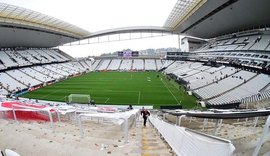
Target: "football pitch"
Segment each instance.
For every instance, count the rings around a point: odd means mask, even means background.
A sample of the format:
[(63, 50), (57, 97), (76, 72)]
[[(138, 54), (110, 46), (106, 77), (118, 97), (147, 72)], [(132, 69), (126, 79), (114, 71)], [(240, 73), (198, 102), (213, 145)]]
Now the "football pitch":
[(172, 80), (167, 79), (165, 76), (160, 73), (154, 72), (92, 72), (76, 77), (70, 78), (64, 81), (53, 84), (28, 93), (23, 95), (22, 97), (34, 99), (38, 99), (45, 100), (66, 102), (66, 98), (71, 94), (87, 94), (91, 96), (91, 99), (95, 100), (96, 104), (102, 104), (125, 105), (131, 104), (134, 105), (152, 105), (156, 108), (167, 105), (173, 106), (174, 105), (181, 105), (185, 108), (190, 108), (195, 107), (196, 98), (187, 94), (182, 88)]

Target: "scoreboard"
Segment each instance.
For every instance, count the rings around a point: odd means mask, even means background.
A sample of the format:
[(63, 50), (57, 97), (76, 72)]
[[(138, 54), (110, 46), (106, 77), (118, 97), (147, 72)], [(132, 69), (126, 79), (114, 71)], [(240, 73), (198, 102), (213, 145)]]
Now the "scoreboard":
[(139, 56), (139, 52), (137, 51), (126, 50), (124, 51), (119, 51), (118, 53), (118, 57), (123, 57), (127, 58), (132, 57), (138, 57)]
[(133, 51), (132, 53), (132, 57), (138, 57), (139, 56), (139, 52), (137, 51)]
[(190, 54), (186, 52), (167, 52), (166, 59), (171, 60), (186, 60), (189, 56)]
[(118, 52), (118, 57), (123, 57), (123, 52), (121, 51)]

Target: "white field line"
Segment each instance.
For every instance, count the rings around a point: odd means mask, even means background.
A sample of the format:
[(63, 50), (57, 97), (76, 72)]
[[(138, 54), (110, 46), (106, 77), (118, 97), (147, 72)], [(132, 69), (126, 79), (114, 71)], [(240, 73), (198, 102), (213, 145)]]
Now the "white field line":
[(105, 101), (105, 105), (109, 100), (110, 98), (109, 98)]
[[(137, 91), (116, 91), (112, 90), (107, 92), (132, 92), (135, 93), (133, 92), (137, 93)], [(106, 91), (105, 89), (104, 91)]]
[(178, 104), (180, 104), (177, 99), (171, 91), (163, 81), (161, 80), (164, 85), (174, 98)]
[(46, 96), (42, 96), (42, 98), (48, 97), (49, 96), (59, 91), (59, 90), (63, 90), (62, 89), (58, 89), (50, 93), (45, 95)]
[(138, 100), (138, 105), (140, 103), (141, 91), (139, 91)]

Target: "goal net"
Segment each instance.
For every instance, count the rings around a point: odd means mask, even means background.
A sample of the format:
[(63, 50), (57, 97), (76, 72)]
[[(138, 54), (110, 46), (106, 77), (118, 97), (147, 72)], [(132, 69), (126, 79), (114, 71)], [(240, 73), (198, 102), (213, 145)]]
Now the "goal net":
[(67, 102), (70, 103), (78, 103), (85, 104), (89, 104), (91, 100), (90, 95), (84, 94), (70, 94), (67, 98)]

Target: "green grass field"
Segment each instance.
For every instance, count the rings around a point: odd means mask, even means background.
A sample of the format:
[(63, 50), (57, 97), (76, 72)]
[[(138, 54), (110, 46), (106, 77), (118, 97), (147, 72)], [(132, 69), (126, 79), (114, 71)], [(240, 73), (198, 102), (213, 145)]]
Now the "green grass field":
[[(73, 94), (90, 94), (91, 98), (98, 104), (121, 104), (128, 105), (126, 104), (139, 105), (152, 105), (156, 108), (158, 108), (162, 105), (177, 105), (181, 104), (185, 108), (191, 108), (195, 106), (196, 101), (195, 97), (188, 95), (181, 89), (179, 90), (180, 86), (172, 80), (170, 81), (161, 74), (156, 72), (93, 72), (77, 77), (70, 78), (64, 81), (56, 83), (28, 93), (23, 95), (23, 97), (35, 99), (49, 100), (54, 101), (61, 101), (65, 102), (68, 95)], [(157, 78), (158, 73), (161, 77)]]

